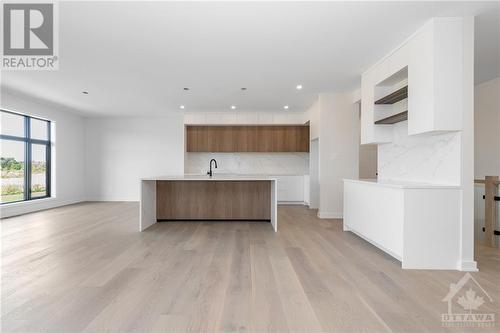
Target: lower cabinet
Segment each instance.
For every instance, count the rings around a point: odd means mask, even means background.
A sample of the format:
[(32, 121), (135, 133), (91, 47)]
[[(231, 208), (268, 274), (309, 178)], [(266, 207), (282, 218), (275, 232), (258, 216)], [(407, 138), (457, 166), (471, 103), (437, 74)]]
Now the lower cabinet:
[(304, 195), (304, 175), (291, 175), (289, 176), (270, 176), (277, 179), (277, 196), (278, 202), (285, 203), (304, 203), (305, 200)]
[(460, 260), (461, 190), (458, 186), (446, 186), (401, 182), (374, 182), (358, 180), (344, 180), (344, 216), (343, 223), (344, 231), (351, 231), (400, 261), (403, 269), (460, 269), (462, 264)]

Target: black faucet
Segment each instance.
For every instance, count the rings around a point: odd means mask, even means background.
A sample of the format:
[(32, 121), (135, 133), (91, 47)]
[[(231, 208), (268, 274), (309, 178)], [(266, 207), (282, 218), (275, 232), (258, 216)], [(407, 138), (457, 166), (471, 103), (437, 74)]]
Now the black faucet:
[(208, 172), (207, 173), (211, 178), (213, 174), (212, 169), (212, 162), (215, 162), (215, 168), (217, 168), (217, 161), (215, 159), (211, 159), (210, 162), (210, 168)]

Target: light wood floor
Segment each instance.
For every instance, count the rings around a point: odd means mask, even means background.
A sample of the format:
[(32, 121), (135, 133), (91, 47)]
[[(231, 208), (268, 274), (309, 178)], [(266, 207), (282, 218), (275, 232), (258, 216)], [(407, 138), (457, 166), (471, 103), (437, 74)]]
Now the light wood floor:
[[(448, 310), (442, 300), (448, 291), (449, 285), (462, 277), (464, 273), (453, 271), (416, 271), (402, 270), (398, 262), (351, 233), (342, 232), (342, 220), (320, 220), (315, 217), (315, 212), (300, 206), (279, 206), (279, 232), (274, 234), (269, 223), (257, 222), (167, 222), (157, 224), (143, 233), (138, 233), (138, 203), (83, 203), (8, 219), (1, 221), (2, 259), (2, 332), (106, 332), (188, 331), (309, 332), (401, 332), (442, 331), (440, 315)], [(481, 272), (472, 274), (495, 301), (481, 306), (482, 313), (497, 313), (497, 330), (500, 326), (500, 251), (478, 246), (476, 254)], [(482, 328), (473, 331), (481, 333), (495, 330)], [(450, 332), (468, 331), (454, 328)]]

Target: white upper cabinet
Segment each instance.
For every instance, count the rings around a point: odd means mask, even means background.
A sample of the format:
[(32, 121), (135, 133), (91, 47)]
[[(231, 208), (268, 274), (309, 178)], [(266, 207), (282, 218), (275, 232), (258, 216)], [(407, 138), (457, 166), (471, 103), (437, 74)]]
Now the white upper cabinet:
[[(464, 37), (468, 32), (463, 18), (435, 18), (430, 21), (398, 48), (363, 74), (361, 86), (362, 109), (361, 118), (361, 140), (363, 144), (392, 142), (393, 123), (408, 120), (408, 135), (447, 131), (457, 131), (462, 129), (462, 110), (463, 106), (461, 96), (465, 81), (469, 79), (464, 76)], [(391, 100), (390, 96), (398, 96)], [(387, 99), (379, 100), (387, 96)]]
[(463, 86), (463, 18), (435, 18), (416, 34), (410, 43), (409, 73), (408, 77), (409, 87), (409, 95), (408, 102), (409, 112), (408, 135), (429, 132), (462, 130), (462, 101), (461, 97)]

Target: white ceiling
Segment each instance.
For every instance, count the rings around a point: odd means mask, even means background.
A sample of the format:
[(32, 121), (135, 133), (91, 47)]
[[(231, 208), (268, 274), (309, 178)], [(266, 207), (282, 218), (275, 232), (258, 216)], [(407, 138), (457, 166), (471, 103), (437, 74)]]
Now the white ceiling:
[[(243, 111), (278, 111), (288, 104), (291, 110), (303, 111), (313, 102), (318, 92), (351, 91), (359, 86), (361, 73), (404, 40), (433, 16), (476, 15), (476, 83), (500, 76), (500, 47), (499, 2), (231, 2), (60, 2), (60, 71), (2, 72), (2, 88), (25, 93), (68, 106), (88, 115), (133, 115), (178, 112), (181, 104), (186, 106), (185, 111), (230, 111), (231, 104)], [(300, 92), (294, 88), (299, 82), (304, 87)]]

